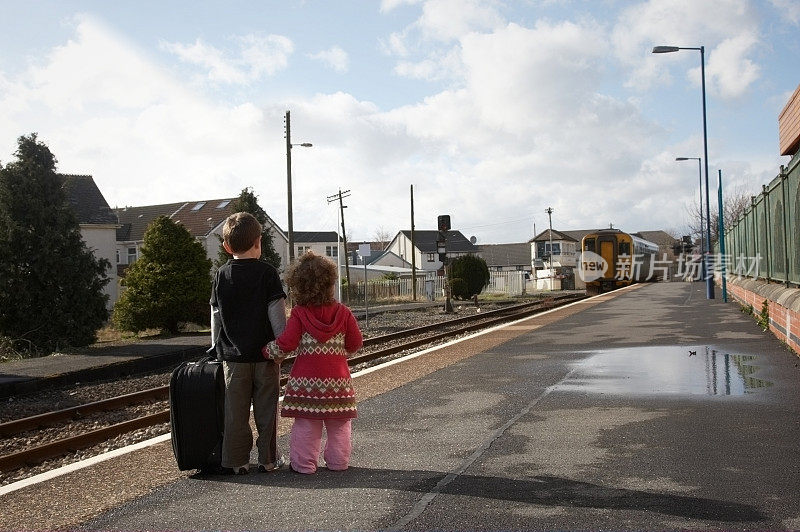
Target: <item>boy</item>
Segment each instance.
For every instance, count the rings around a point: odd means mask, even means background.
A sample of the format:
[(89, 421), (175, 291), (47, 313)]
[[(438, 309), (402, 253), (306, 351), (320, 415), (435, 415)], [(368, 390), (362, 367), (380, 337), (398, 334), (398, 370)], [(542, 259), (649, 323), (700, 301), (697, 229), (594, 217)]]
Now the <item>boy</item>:
[(257, 429), (258, 471), (265, 472), (281, 468), (284, 460), (277, 454), (277, 412), (280, 366), (261, 355), (261, 347), (281, 333), (286, 325), (285, 296), (276, 268), (260, 260), (262, 227), (250, 213), (240, 212), (228, 217), (223, 228), (223, 247), (233, 258), (220, 268), (214, 277), (210, 302), (212, 343), (218, 359), (223, 361), (225, 392), (224, 432), (222, 450), (222, 465), (224, 473), (241, 475), (248, 473), (253, 437), (249, 422), (251, 400)]

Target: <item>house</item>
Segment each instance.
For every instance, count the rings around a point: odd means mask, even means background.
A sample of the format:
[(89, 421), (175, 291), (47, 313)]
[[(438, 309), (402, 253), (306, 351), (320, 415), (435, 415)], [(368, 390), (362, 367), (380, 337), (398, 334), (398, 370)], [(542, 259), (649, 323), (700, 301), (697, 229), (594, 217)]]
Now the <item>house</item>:
[[(436, 230), (414, 230), (414, 245), (411, 244), (411, 230), (403, 230), (398, 233), (385, 250), (409, 264), (415, 259), (415, 265), (418, 270), (429, 272), (435, 272), (442, 268), (442, 264), (439, 260), (437, 244), (440, 232)], [(448, 257), (452, 259), (459, 256), (470, 254), (478, 254), (479, 249), (459, 231), (451, 230), (446, 232), (446, 249)], [(386, 255), (377, 258), (372, 264), (378, 265), (382, 264), (392, 256)]]
[[(295, 258), (308, 251), (312, 251), (318, 255), (326, 256), (337, 262), (338, 258), (340, 237), (336, 231), (293, 231), (293, 238), (295, 250)], [(284, 233), (286, 237), (288, 243), (288, 233)]]
[[(229, 204), (236, 198), (224, 198), (220, 199), (182, 202), (148, 206), (117, 208), (115, 212), (119, 220), (120, 226), (116, 234), (116, 247), (117, 251), (116, 262), (119, 275), (123, 275), (126, 268), (138, 259), (145, 232), (150, 223), (160, 216), (165, 216), (185, 227), (194, 238), (204, 246), (208, 258), (214, 261), (218, 258), (223, 226), (223, 222), (230, 214)], [(269, 216), (268, 221), (275, 250), (281, 258), (282, 268), (288, 264), (288, 241), (284, 233)]]
[[(348, 258), (349, 264), (356, 265), (363, 265), (366, 259), (366, 264), (370, 264), (384, 253), (385, 245), (383, 242), (368, 241), (352, 242), (348, 241), (347, 245), (348, 251)], [(367, 257), (361, 257), (359, 251), (362, 245), (369, 245), (370, 253)]]
[(484, 259), (490, 271), (504, 272), (507, 271), (524, 271), (530, 273), (532, 272), (532, 249), (530, 243), (512, 243), (510, 244), (488, 244), (480, 245), (478, 255)]
[(116, 265), (116, 232), (119, 225), (117, 217), (108, 204), (91, 176), (85, 175), (59, 174), (64, 179), (63, 188), (69, 203), (79, 223), (81, 235), (86, 245), (98, 259), (107, 259), (111, 267), (107, 273), (109, 281), (104, 288), (104, 292), (108, 297), (107, 307), (111, 308), (118, 298), (118, 281)]

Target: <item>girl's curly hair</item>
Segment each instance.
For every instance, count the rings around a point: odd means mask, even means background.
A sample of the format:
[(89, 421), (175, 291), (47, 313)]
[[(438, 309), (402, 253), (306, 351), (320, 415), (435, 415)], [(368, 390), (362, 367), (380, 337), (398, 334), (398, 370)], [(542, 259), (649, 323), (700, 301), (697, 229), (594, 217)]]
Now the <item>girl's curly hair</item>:
[(335, 302), (334, 289), (338, 274), (338, 266), (330, 260), (311, 251), (307, 251), (289, 266), (285, 278), (286, 283), (289, 288), (291, 297), (300, 305), (323, 305)]

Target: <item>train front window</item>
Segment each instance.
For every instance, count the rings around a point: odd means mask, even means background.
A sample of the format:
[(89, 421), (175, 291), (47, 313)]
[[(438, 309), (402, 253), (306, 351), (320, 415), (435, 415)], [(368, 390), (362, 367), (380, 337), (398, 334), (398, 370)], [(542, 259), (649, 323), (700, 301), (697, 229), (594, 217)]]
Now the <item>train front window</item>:
[(593, 239), (586, 239), (584, 242), (584, 251), (585, 251), (595, 252), (595, 239), (591, 238)]
[(631, 247), (629, 242), (620, 242), (619, 245), (619, 255), (625, 255), (630, 256), (631, 254)]

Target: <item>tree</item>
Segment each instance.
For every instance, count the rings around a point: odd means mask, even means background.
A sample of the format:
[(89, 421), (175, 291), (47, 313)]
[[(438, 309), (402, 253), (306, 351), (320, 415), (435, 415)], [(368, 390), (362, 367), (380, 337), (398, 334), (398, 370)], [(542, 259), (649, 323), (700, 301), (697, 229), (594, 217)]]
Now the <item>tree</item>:
[(140, 258), (126, 270), (122, 283), (126, 289), (115, 306), (113, 318), (115, 324), (119, 329), (137, 332), (149, 328), (156, 328), (176, 333), (181, 322), (209, 324), (209, 302), (211, 287), (210, 268), (211, 264), (202, 245), (193, 238), (187, 229), (162, 215), (155, 219), (145, 231)]
[[(751, 194), (740, 186), (724, 191), (723, 204), (723, 213), (724, 231), (728, 231), (751, 204)], [(706, 238), (706, 220), (705, 197), (703, 197), (703, 209), (701, 214), (699, 203), (687, 208), (689, 215), (689, 229), (694, 241), (699, 243), (701, 234)], [(711, 250), (719, 239), (719, 211), (717, 202), (712, 198), (710, 213)]]
[(383, 226), (379, 226), (375, 231), (373, 238), (375, 241), (381, 243), (384, 250), (389, 243), (391, 238), (391, 234)]
[[(229, 206), (229, 209), (232, 214), (238, 212), (247, 212), (253, 215), (261, 224), (263, 229), (261, 243), (262, 254), (260, 259), (279, 269), (281, 268), (281, 256), (275, 251), (271, 230), (272, 224), (266, 213), (259, 205), (257, 201), (257, 197), (250, 188), (246, 188), (241, 191), (240, 196), (232, 201)], [(220, 245), (217, 259), (214, 263), (215, 267), (220, 267), (233, 257), (226, 252), (222, 244), (222, 240), (220, 237)]]
[(30, 352), (51, 351), (66, 346), (83, 346), (93, 342), (97, 331), (107, 319), (107, 297), (102, 291), (109, 280), (105, 273), (111, 266), (107, 260), (96, 258), (83, 241), (79, 225), (63, 190), (63, 178), (56, 173), (56, 159), (45, 144), (37, 140), (37, 134), (19, 137), (15, 161), (0, 167), (0, 333), (13, 350)]
[(490, 278), (490, 274), (485, 260), (475, 255), (469, 254), (457, 258), (453, 260), (449, 267), (448, 278), (453, 296), (459, 299), (465, 300), (481, 293), (484, 288), (488, 285)]

